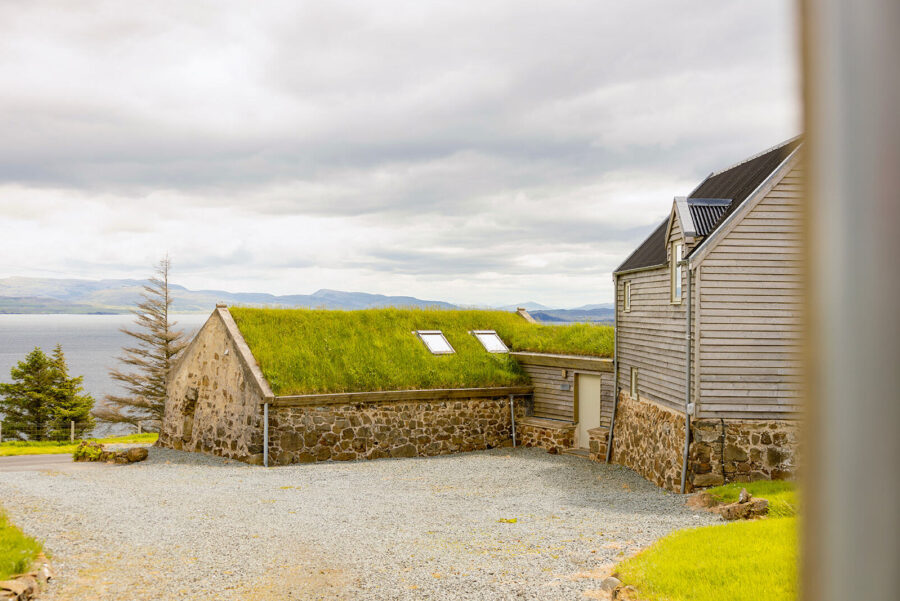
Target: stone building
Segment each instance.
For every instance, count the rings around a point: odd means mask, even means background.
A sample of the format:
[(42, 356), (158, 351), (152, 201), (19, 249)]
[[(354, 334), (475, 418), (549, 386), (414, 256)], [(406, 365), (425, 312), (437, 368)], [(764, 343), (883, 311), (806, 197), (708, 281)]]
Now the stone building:
[[(607, 426), (612, 412), (612, 360), (575, 349), (573, 353), (549, 353), (515, 348), (510, 339), (521, 328), (529, 328), (532, 341), (557, 332), (559, 326), (539, 326), (508, 312), (398, 311), (380, 315), (370, 311), (346, 312), (234, 309), (218, 306), (173, 368), (159, 444), (165, 447), (213, 454), (255, 464), (277, 465), (304, 462), (426, 456), (485, 449), (511, 444), (515, 427), (517, 444), (558, 449), (581, 448), (586, 455), (590, 430)], [(454, 374), (453, 385), (441, 384), (442, 371)], [(398, 377), (395, 362), (409, 368)], [(440, 322), (456, 324), (439, 329)]]
[(686, 197), (675, 197), (668, 216), (613, 274), (616, 290), (616, 378), (618, 390), (611, 449), (606, 449), (610, 431), (596, 432), (593, 455), (627, 465), (659, 485), (674, 490), (759, 479), (792, 478), (796, 467), (801, 388), (799, 361), (803, 296), (802, 265), (802, 141), (798, 137), (709, 176)]

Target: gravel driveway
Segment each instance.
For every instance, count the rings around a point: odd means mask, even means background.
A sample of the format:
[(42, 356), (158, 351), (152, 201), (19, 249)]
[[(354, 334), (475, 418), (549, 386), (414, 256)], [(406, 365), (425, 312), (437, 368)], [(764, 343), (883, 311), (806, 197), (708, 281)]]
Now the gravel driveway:
[(675, 529), (714, 523), (714, 517), (685, 510), (682, 498), (658, 489), (627, 469), (535, 449), (503, 449), (442, 457), (305, 465), (263, 469), (217, 458), (152, 448), (149, 460), (136, 465), (0, 473), (0, 502), (23, 529), (46, 542), (59, 578), (42, 600), (142, 599), (584, 599), (583, 593), (596, 588), (609, 565)]

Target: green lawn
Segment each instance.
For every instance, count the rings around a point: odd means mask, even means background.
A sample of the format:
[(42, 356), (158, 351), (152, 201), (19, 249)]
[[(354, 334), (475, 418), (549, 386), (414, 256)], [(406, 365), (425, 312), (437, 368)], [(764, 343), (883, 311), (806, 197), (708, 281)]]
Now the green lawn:
[[(521, 385), (529, 380), (516, 362), (505, 354), (489, 354), (469, 331), (493, 329), (514, 350), (610, 357), (612, 353), (613, 331), (611, 327), (582, 324), (551, 326), (531, 324), (516, 314), (502, 311), (476, 311), (377, 309), (356, 311), (232, 308), (231, 313), (276, 395), (415, 389), (455, 388)], [(433, 356), (414, 334), (413, 330), (441, 330), (455, 350), (453, 355)]]
[(797, 595), (797, 564), (798, 542), (795, 487), (793, 483), (761, 481), (752, 483), (727, 485), (708, 490), (711, 494), (727, 503), (736, 500), (741, 488), (747, 488), (752, 495), (770, 500), (770, 517), (753, 521), (743, 521), (676, 532), (662, 539), (644, 551), (620, 564), (616, 570), (623, 581), (636, 587), (646, 601), (756, 601), (763, 598), (769, 601), (794, 601)]
[[(71, 443), (67, 441), (10, 441), (0, 443), (0, 457), (7, 456), (48, 454), (72, 454), (79, 442)], [(98, 439), (89, 439), (96, 442), (113, 444), (138, 443), (155, 443), (158, 437), (157, 432)]]
[(25, 535), (8, 521), (6, 514), (0, 508), (0, 580), (4, 580), (13, 575), (25, 572), (29, 568), (36, 557), (41, 551), (41, 544), (32, 538)]

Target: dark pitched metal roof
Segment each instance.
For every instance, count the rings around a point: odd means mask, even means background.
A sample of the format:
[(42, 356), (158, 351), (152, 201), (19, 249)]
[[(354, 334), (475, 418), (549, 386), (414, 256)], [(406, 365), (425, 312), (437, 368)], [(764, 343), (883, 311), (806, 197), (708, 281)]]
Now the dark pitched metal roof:
[(720, 218), (726, 213), (733, 201), (730, 199), (711, 199), (689, 198), (687, 203), (697, 236), (706, 236), (713, 231)]
[(745, 160), (725, 170), (711, 175), (692, 192), (689, 198), (705, 198), (732, 199), (731, 205), (719, 218), (709, 233), (713, 231), (746, 200), (749, 195), (801, 144), (802, 138), (798, 137)]
[(665, 264), (667, 259), (666, 241), (665, 239), (669, 220), (667, 217), (650, 235), (614, 272), (615, 273)]
[[(687, 202), (698, 236), (708, 236), (714, 232), (802, 142), (802, 137), (797, 137), (745, 160), (722, 171), (711, 174), (688, 197)], [(667, 259), (666, 244), (667, 219), (638, 247), (614, 273), (666, 264)]]

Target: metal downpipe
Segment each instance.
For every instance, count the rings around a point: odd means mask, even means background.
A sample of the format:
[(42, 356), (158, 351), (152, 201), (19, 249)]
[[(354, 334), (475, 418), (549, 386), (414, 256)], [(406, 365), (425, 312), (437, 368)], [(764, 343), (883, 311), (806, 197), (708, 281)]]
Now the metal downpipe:
[(510, 412), (511, 421), (512, 441), (512, 445), (514, 449), (516, 446), (516, 429), (514, 407), (514, 395), (510, 394), (509, 396)]
[(618, 327), (618, 277), (614, 273), (613, 277), (614, 285), (614, 346), (613, 353), (614, 365), (613, 376), (614, 380), (613, 384), (614, 394), (612, 416), (610, 422), (605, 463), (609, 463), (611, 459), (612, 451), (614, 428), (618, 402), (619, 395), (618, 378), (618, 356), (617, 349)]
[(683, 463), (682, 467), (680, 491), (683, 495), (686, 491), (686, 481), (689, 458), (689, 453), (691, 433), (691, 365), (692, 341), (691, 329), (692, 323), (692, 307), (691, 305), (692, 293), (691, 287), (692, 275), (689, 265), (687, 261), (683, 261), (686, 271), (686, 372), (685, 405), (685, 442), (683, 454)]
[(263, 463), (264, 467), (268, 467), (269, 451), (269, 404), (264, 402), (263, 419), (264, 422), (263, 427)]

